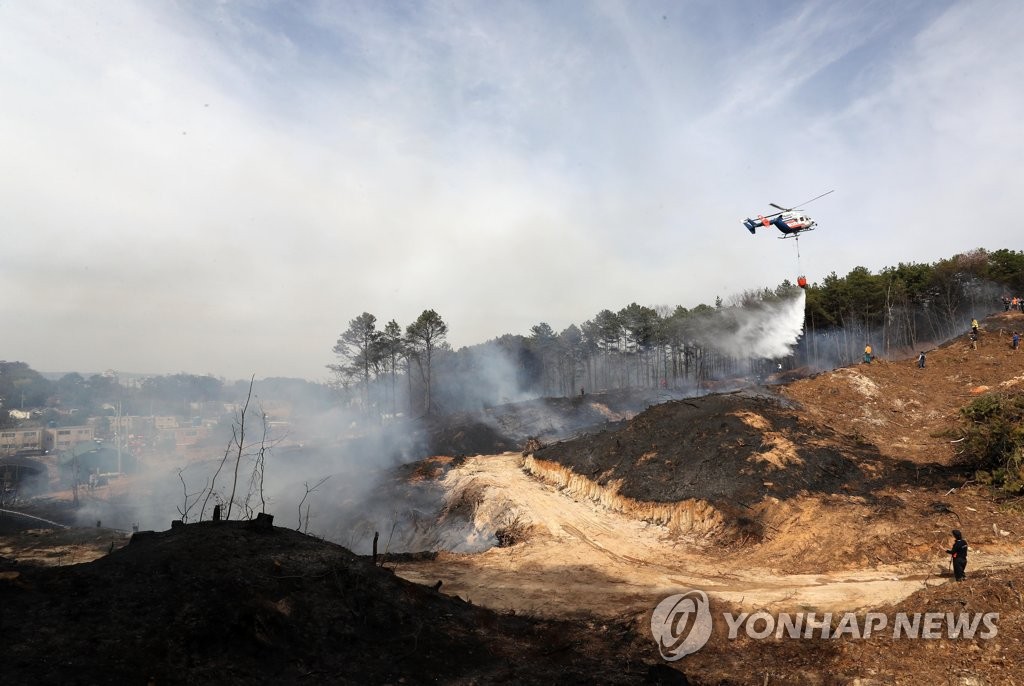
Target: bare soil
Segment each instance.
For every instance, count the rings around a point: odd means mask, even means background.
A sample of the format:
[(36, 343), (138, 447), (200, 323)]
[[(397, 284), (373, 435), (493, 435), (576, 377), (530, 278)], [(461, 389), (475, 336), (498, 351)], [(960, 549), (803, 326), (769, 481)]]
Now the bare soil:
[[(568, 617), (591, 613), (608, 618), (649, 611), (659, 594), (666, 596), (678, 588), (700, 588), (723, 600), (745, 606), (782, 608), (796, 606), (853, 610), (880, 606), (900, 599), (930, 584), (944, 583), (943, 559), (931, 551), (932, 564), (894, 564), (844, 571), (814, 569), (801, 573), (785, 573), (773, 567), (736, 563), (736, 553), (719, 550), (714, 542), (673, 534), (664, 527), (621, 514), (590, 500), (575, 498), (524, 473), (521, 455), (509, 453), (503, 455), (473, 457), (446, 477), (444, 484), (457, 494), (470, 487), (480, 490), (481, 527), (495, 520), (491, 503), (502, 503), (521, 516), (530, 530), (529, 540), (519, 545), (493, 548), (481, 554), (469, 555), (440, 552), (435, 557), (400, 563), (396, 573), (423, 584), (440, 577), (448, 590), (493, 608)], [(977, 550), (971, 566), (978, 568), (1001, 567), (1024, 560), (1024, 556), (1003, 552), (987, 554)]]

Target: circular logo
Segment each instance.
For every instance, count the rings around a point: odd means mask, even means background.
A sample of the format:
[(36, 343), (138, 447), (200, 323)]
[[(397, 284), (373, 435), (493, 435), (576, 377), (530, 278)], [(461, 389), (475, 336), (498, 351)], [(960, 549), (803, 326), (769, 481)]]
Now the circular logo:
[(712, 618), (707, 595), (703, 591), (693, 590), (687, 592), (670, 596), (661, 601), (653, 611), (651, 619), (651, 630), (663, 659), (671, 662), (698, 651), (707, 643), (712, 631)]

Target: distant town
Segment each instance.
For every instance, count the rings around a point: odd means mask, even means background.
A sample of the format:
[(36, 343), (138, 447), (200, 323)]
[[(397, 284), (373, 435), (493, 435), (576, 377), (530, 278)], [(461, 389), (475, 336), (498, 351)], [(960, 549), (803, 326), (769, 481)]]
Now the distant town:
[[(86, 377), (72, 372), (53, 380), (20, 362), (0, 362), (0, 502), (9, 503), (17, 498), (48, 491), (101, 484), (114, 475), (134, 472), (139, 463), (183, 463), (198, 459), (208, 459), (221, 453), (249, 393), (248, 381), (228, 384), (215, 378), (182, 374), (160, 377), (142, 377), (125, 380), (112, 372)], [(287, 436), (294, 406), (324, 408), (330, 403), (330, 390), (316, 384), (291, 379), (261, 381), (259, 387), (264, 396), (274, 395), (273, 401), (254, 394), (249, 412), (265, 427), (273, 428), (277, 436)]]

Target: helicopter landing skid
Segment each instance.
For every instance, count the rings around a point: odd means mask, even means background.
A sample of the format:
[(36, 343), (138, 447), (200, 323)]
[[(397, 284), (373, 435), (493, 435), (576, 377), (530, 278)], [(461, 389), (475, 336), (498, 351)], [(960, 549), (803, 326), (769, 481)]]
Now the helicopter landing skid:
[(816, 230), (812, 228), (810, 229), (805, 229), (782, 236), (777, 237), (782, 240), (789, 239), (798, 239), (799, 235), (805, 233)]

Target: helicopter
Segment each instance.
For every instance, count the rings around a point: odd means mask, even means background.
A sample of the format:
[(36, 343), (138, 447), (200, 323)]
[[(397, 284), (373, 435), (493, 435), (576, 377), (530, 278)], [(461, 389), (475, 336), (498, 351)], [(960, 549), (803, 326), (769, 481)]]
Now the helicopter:
[(769, 204), (780, 212), (764, 216), (758, 214), (757, 219), (748, 218), (742, 221), (744, 225), (753, 235), (758, 226), (768, 227), (773, 225), (784, 234), (779, 239), (794, 238), (801, 233), (814, 230), (818, 224), (801, 210), (795, 209), (801, 205), (806, 205), (835, 191), (831, 190), (791, 208), (783, 207), (774, 203)]

